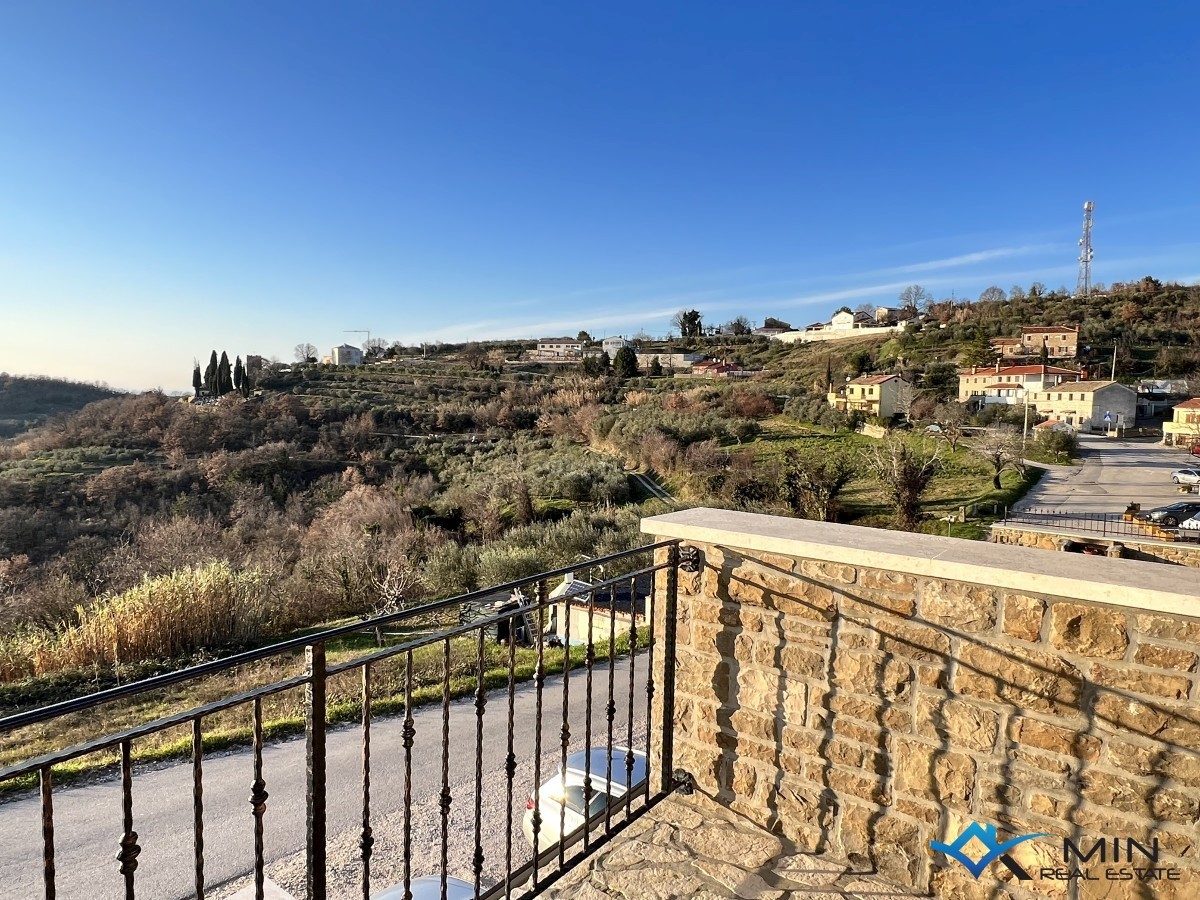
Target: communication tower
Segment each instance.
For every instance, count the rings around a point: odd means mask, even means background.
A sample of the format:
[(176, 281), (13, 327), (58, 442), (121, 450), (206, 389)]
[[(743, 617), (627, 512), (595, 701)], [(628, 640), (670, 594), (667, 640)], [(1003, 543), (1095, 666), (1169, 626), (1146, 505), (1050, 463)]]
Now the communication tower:
[(1084, 216), (1082, 236), (1078, 242), (1081, 249), (1079, 257), (1079, 267), (1076, 296), (1089, 296), (1091, 288), (1091, 264), (1093, 257), (1093, 250), (1091, 241), (1092, 225), (1092, 215), (1095, 203), (1089, 200), (1084, 203)]

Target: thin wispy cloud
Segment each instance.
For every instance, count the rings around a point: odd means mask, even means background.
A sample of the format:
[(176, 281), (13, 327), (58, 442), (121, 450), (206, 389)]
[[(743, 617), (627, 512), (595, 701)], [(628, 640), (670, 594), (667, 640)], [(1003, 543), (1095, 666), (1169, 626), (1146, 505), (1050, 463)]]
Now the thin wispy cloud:
[(998, 259), (1030, 255), (1038, 253), (1058, 251), (1064, 249), (1067, 245), (1051, 244), (1041, 244), (1024, 246), (989, 249), (946, 258), (933, 260), (880, 270), (882, 272), (911, 273), (965, 267)]

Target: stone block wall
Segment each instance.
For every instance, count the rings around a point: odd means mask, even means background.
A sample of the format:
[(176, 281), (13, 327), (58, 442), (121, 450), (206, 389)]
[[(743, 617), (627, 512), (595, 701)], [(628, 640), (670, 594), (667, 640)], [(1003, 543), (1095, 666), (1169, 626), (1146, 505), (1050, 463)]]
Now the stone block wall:
[(1098, 545), (1107, 549), (1117, 547), (1113, 554), (1123, 558), (1144, 561), (1163, 562), (1200, 569), (1200, 544), (1188, 542), (1175, 543), (1155, 540), (1144, 540), (1123, 536), (1108, 537), (1095, 534), (1078, 534), (1064, 531), (1060, 533), (1045, 529), (1031, 529), (1010, 525), (995, 525), (991, 527), (990, 542), (1050, 550), (1060, 550), (1065, 541), (1073, 541)]
[[(703, 554), (700, 573), (679, 575), (675, 765), (691, 772), (700, 790), (807, 849), (850, 861), (897, 883), (940, 897), (1037, 898), (1049, 896), (1173, 900), (1200, 897), (1200, 619), (883, 568), (839, 562), (690, 541)], [(997, 863), (975, 880), (959, 865), (929, 851), (930, 840), (951, 841), (973, 820), (1019, 834), (1039, 832), (1091, 841), (1100, 836), (1160, 841), (1162, 865), (1181, 868), (1182, 881), (1076, 883), (1047, 880), (1019, 882)], [(1061, 841), (1027, 841), (1011, 853), (1026, 869), (1061, 866)], [(664, 603), (658, 602), (656, 633), (662, 635)]]

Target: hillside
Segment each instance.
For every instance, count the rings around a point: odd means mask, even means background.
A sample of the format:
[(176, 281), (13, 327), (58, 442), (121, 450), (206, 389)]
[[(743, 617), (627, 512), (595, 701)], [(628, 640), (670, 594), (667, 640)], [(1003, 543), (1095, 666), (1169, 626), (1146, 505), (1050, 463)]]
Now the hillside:
[(0, 438), (9, 437), (40, 424), (52, 416), (75, 411), (92, 402), (115, 396), (117, 392), (102, 386), (51, 378), (12, 376), (0, 372)]

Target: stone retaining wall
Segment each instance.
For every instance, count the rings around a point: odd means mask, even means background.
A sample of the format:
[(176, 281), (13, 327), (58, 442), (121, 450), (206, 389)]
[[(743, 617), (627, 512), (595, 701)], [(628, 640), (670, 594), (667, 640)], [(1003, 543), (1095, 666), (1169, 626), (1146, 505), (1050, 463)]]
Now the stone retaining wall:
[[(709, 536), (687, 542), (703, 552), (701, 572), (680, 575), (674, 764), (691, 772), (701, 790), (807, 849), (845, 859), (894, 882), (942, 897), (1064, 897), (1178, 900), (1200, 896), (1200, 708), (1200, 619), (1162, 611), (1164, 592), (1145, 590), (1147, 609), (1138, 609), (1137, 586), (1120, 606), (1014, 587), (1028, 550), (973, 543), (1003, 577), (939, 577), (941, 547), (965, 542), (914, 535), (900, 536), (915, 552), (909, 571), (872, 549), (875, 531), (804, 522), (735, 528), (695, 527), (695, 521), (743, 523), (772, 517), (697, 510), (645, 520), (643, 530), (664, 537)], [(970, 822), (996, 825), (1009, 834), (1047, 833), (1012, 850), (1011, 858), (1032, 873), (1063, 867), (1061, 837), (1073, 838), (1087, 851), (1097, 838), (1132, 838), (1147, 846), (1157, 837), (1163, 866), (1181, 869), (1181, 881), (1107, 881), (1104, 866), (1089, 864), (1100, 880), (1076, 883), (1042, 878), (1021, 882), (998, 862), (975, 880), (962, 865), (930, 850), (930, 841), (952, 842)], [(1137, 562), (1051, 557), (1058, 566), (1127, 567), (1133, 584), (1176, 570)], [(762, 549), (789, 545), (785, 532), (794, 527), (805, 552), (783, 553)], [(945, 562), (946, 572), (965, 572), (970, 564)], [(1180, 596), (1200, 607), (1194, 584)], [(1046, 576), (1030, 573), (1030, 582), (1047, 585)], [(813, 535), (828, 535), (828, 553)]]
[(992, 543), (1005, 544), (1051, 550), (1060, 550), (1065, 541), (1073, 541), (1094, 544), (1107, 548), (1120, 544), (1120, 556), (1127, 559), (1164, 562), (1200, 569), (1200, 543), (1173, 543), (1122, 536), (1102, 536), (1095, 534), (1074, 533), (1067, 531), (1057, 532), (1046, 529), (1023, 528), (1017, 525), (992, 525), (990, 539)]

